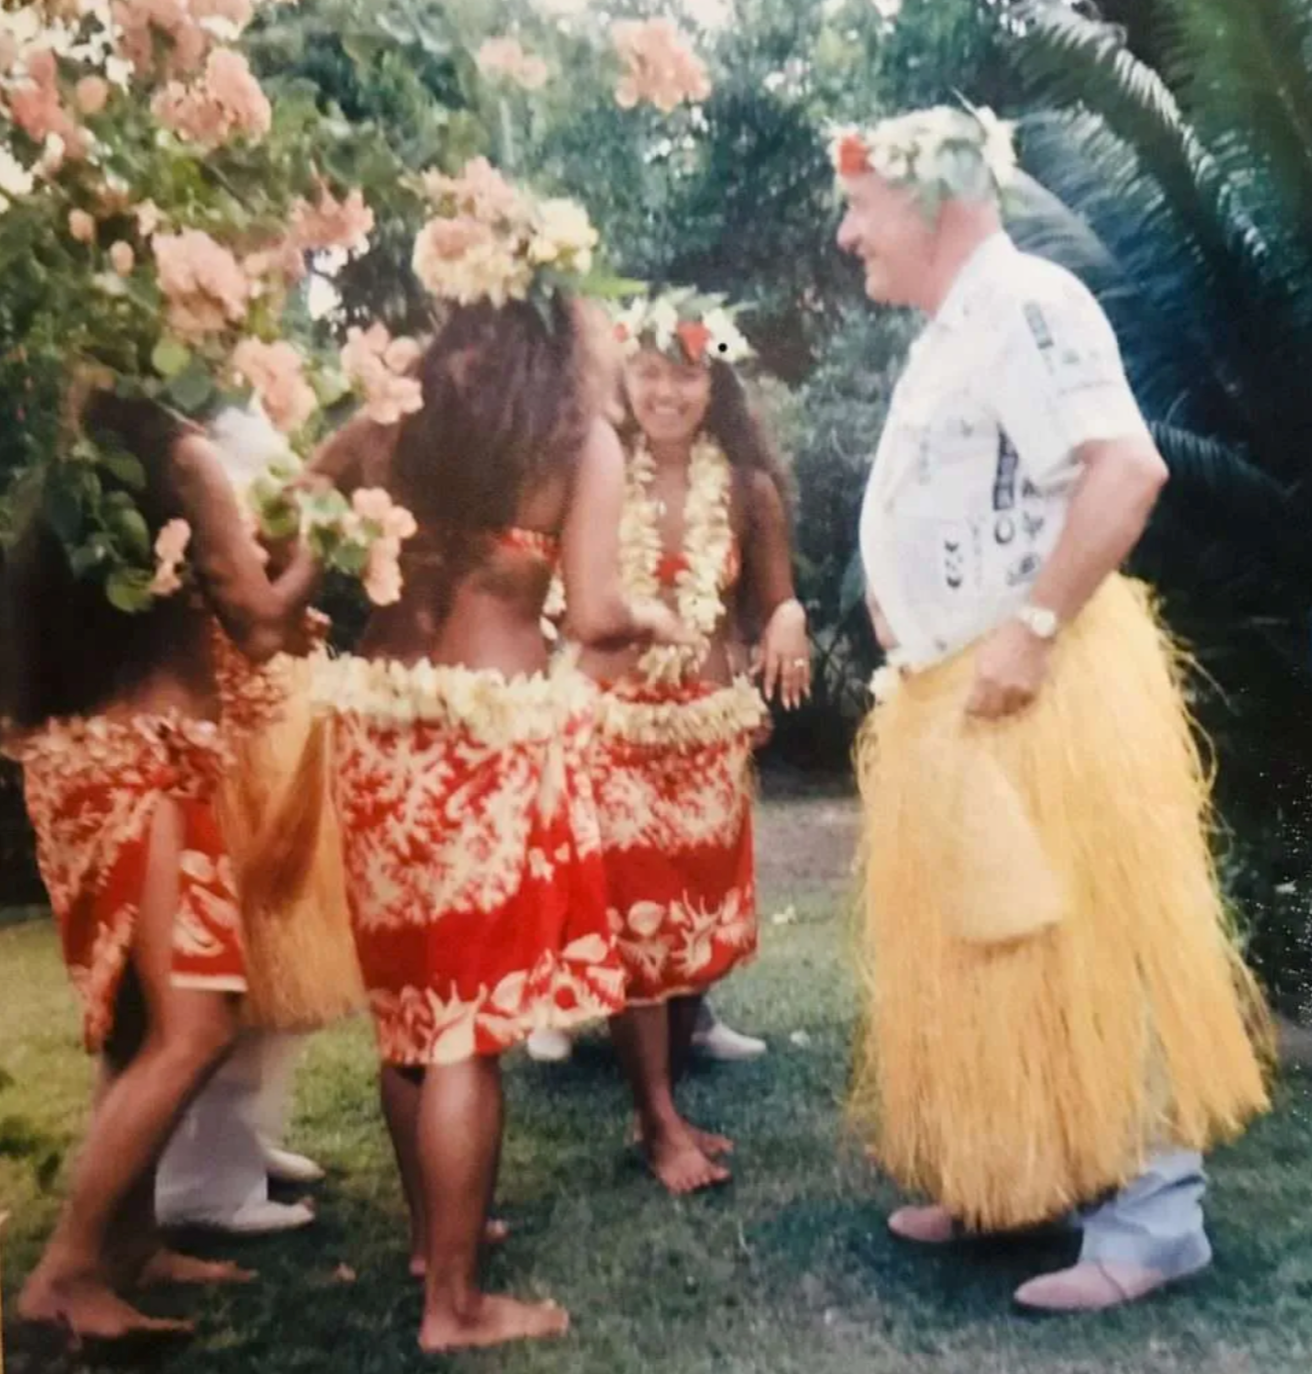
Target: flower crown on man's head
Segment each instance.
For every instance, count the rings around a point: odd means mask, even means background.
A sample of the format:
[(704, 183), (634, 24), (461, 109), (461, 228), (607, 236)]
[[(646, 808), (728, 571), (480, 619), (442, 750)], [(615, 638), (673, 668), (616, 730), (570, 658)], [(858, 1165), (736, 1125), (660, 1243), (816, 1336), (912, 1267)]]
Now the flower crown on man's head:
[(997, 200), (1011, 183), (1018, 164), (1014, 144), (1014, 125), (999, 119), (990, 109), (964, 105), (960, 108), (940, 106), (886, 119), (866, 129), (846, 125), (831, 131), (831, 155), (836, 173), (841, 180), (873, 172), (892, 185), (911, 188), (932, 208), (945, 199)]
[(723, 296), (699, 294), (688, 288), (676, 288), (651, 296), (639, 297), (616, 314), (616, 333), (625, 354), (630, 357), (644, 347), (651, 347), (680, 361), (709, 364), (714, 361), (736, 364), (752, 357), (753, 349), (734, 321), (734, 310), (726, 306)]
[(586, 293), (591, 283), (599, 236), (583, 206), (568, 199), (540, 199), (511, 183), (483, 157), (469, 162), (457, 177), (433, 171), (423, 175), (423, 188), (435, 212), (416, 237), (412, 267), (432, 296), (459, 305), (470, 305), (486, 300), (498, 307), (563, 288)]

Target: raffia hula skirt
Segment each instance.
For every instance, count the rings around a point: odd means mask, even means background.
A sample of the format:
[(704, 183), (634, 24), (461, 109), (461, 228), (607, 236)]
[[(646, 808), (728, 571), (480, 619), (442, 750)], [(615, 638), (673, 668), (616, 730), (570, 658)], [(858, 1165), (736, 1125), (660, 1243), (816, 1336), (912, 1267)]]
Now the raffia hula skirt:
[(642, 1006), (704, 991), (756, 953), (757, 935), (752, 820), (752, 736), (766, 714), (760, 695), (748, 681), (729, 686), (616, 684), (602, 690), (591, 762), (612, 926), (624, 961), (628, 1003)]
[(1058, 643), (1050, 679), (1033, 708), (1001, 724), (969, 721), (963, 708), (974, 677), (971, 652), (901, 680), (869, 718), (857, 749), (864, 821), (866, 1019), (858, 1046), (852, 1107), (882, 1167), (905, 1188), (928, 1194), (970, 1228), (996, 1230), (1034, 1225), (1127, 1184), (1159, 1148), (1201, 1149), (1235, 1135), (1268, 1104), (1262, 1064), (1270, 1032), (1259, 992), (1232, 944), (1208, 851), (1209, 789), (1180, 690), (1176, 655), (1142, 588), (1118, 576), (1105, 586)]
[(608, 920), (594, 801), (585, 763), (596, 691), (568, 662), (553, 673), (508, 679), (496, 671), (342, 658), (321, 666), (315, 695), (334, 712), (333, 778), (355, 942), (384, 1062), (403, 1065), (440, 1065), (505, 1051), (539, 1028), (570, 1029), (622, 1010), (625, 978)]
[[(331, 792), (331, 721), (313, 714), (311, 692), (316, 660), (279, 657), (261, 671), (272, 704), (231, 738), (232, 766), (226, 772), (217, 799), (223, 830), (237, 868), (249, 991), (243, 1008), (248, 1023), (269, 1030), (306, 1033), (364, 1009), (365, 997), (350, 927), (340, 833)], [(267, 871), (280, 868), (279, 856), (295, 859), (295, 881), (281, 883)], [(288, 846), (305, 851), (287, 856)]]

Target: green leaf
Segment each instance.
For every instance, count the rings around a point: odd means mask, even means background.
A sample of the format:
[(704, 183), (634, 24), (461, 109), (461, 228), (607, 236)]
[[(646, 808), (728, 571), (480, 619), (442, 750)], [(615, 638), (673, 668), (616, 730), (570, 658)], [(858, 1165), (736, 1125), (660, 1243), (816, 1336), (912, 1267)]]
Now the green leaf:
[(171, 400), (184, 414), (193, 415), (201, 411), (213, 396), (215, 389), (213, 379), (203, 365), (193, 359), (184, 370), (170, 380), (167, 393)]
[(329, 409), (339, 403), (351, 393), (352, 387), (342, 372), (336, 369), (311, 373), (311, 381), (321, 408)]
[(112, 572), (106, 582), (106, 595), (111, 604), (118, 610), (127, 614), (138, 614), (150, 609), (155, 598), (150, 589), (153, 576), (140, 569), (119, 568)]
[(144, 560), (150, 558), (152, 550), (149, 529), (144, 518), (137, 509), (115, 511), (112, 520), (113, 529), (119, 535), (129, 554), (135, 560)]
[(146, 486), (146, 474), (143, 464), (136, 456), (124, 450), (110, 450), (101, 454), (100, 459), (102, 465), (123, 485), (134, 491), (143, 491)]
[(107, 551), (104, 544), (93, 542), (75, 549), (70, 556), (70, 565), (75, 577), (82, 578), (104, 563)]
[(362, 575), (368, 563), (368, 550), (355, 542), (341, 545), (333, 552), (328, 560), (328, 565), (332, 568), (353, 577), (358, 577)]
[(605, 300), (616, 300), (644, 294), (648, 288), (648, 283), (632, 278), (623, 277), (607, 271), (595, 271), (586, 276), (579, 284), (579, 293)]
[(164, 336), (156, 345), (152, 352), (151, 363), (156, 372), (166, 379), (174, 378), (184, 371), (192, 361), (193, 355), (187, 347), (173, 337)]
[(83, 514), (82, 505), (75, 493), (62, 484), (54, 484), (46, 488), (44, 504), (44, 517), (60, 541), (67, 547), (75, 546), (80, 540), (83, 526)]

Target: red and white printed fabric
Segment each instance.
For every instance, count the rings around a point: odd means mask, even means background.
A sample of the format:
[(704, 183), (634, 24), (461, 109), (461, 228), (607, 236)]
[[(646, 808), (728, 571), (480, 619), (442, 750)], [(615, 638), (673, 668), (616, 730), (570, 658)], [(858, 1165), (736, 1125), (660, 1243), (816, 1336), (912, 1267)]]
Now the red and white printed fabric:
[(334, 786), (342, 832), (354, 936), (384, 1062), (405, 1065), (443, 1064), (505, 1051), (539, 1028), (569, 1029), (623, 1009), (624, 972), (608, 921), (594, 802), (586, 762), (596, 692), (574, 670), (508, 680), (498, 672), (343, 658), (322, 665), (315, 695), (334, 710)]
[(59, 928), (65, 962), (84, 1004), (84, 1037), (88, 1050), (99, 1052), (113, 1028), (115, 1004), (130, 952), (149, 860), (150, 834), (158, 806), (166, 800), (178, 807), (183, 825), (178, 904), (172, 934), (172, 980), (177, 986), (236, 993), (246, 990), (239, 912), (232, 867), (211, 800), (228, 756), (216, 725), (178, 716), (141, 716), (120, 719), (101, 716), (55, 723), (28, 737), (14, 753), (23, 764), (26, 807), (37, 837), (38, 862)]
[(752, 685), (741, 681), (728, 688), (705, 684), (658, 685), (627, 682), (604, 688), (591, 757), (611, 922), (626, 968), (628, 1001), (639, 1006), (704, 991), (755, 954), (758, 940), (752, 825), (753, 735), (765, 716), (764, 704)]

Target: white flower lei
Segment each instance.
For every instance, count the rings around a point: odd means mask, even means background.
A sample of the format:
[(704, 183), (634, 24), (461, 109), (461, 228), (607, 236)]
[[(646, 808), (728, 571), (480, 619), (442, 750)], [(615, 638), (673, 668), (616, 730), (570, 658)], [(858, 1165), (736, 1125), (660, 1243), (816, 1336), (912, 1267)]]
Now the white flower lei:
[[(653, 646), (644, 652), (637, 667), (650, 682), (678, 682), (692, 672), (705, 658), (711, 639), (724, 614), (723, 586), (734, 543), (731, 515), (732, 467), (718, 444), (703, 435), (693, 446), (684, 511), (683, 567), (675, 580), (676, 609), (685, 626), (697, 636), (692, 646)], [(661, 596), (660, 566), (665, 553), (658, 504), (650, 495), (657, 469), (646, 442), (640, 438), (628, 462), (625, 509), (620, 528), (621, 573), (626, 593), (637, 599), (655, 600)]]

